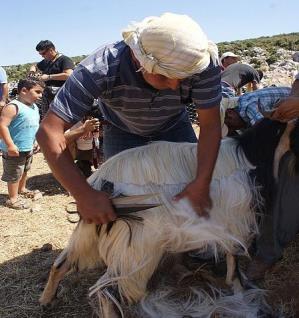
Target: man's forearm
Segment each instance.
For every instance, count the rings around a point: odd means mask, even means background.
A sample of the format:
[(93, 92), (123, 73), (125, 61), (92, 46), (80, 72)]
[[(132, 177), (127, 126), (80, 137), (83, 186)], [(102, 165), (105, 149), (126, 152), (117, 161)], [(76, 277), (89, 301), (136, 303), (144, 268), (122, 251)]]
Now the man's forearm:
[(206, 185), (210, 184), (218, 154), (219, 147), (221, 138), (221, 131), (220, 126), (216, 125), (213, 129), (205, 130), (206, 129), (201, 130), (200, 139), (198, 143), (198, 164), (196, 181), (201, 185)]
[(51, 74), (46, 74), (44, 75), (49, 75), (48, 79), (46, 80), (52, 80), (50, 81), (55, 80), (64, 81), (68, 79), (68, 78), (71, 74), (72, 73), (68, 73), (62, 72), (63, 73)]

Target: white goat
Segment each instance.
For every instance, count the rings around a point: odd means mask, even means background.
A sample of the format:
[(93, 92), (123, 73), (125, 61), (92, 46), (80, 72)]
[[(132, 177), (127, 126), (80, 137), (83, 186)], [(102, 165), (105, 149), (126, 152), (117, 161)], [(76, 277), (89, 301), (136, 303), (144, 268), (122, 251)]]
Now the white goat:
[[(146, 295), (147, 283), (157, 268), (162, 257), (167, 253), (176, 253), (198, 249), (203, 250), (212, 248), (216, 257), (219, 252), (227, 254), (228, 267), (227, 282), (231, 283), (234, 270), (234, 260), (232, 256), (241, 248), (246, 249), (251, 234), (257, 232), (257, 228), (252, 204), (255, 191), (248, 176), (248, 171), (253, 168), (241, 151), (237, 152), (236, 148), (237, 142), (228, 138), (222, 142), (211, 185), (211, 195), (213, 203), (209, 219), (200, 218), (190, 207), (188, 203), (182, 200), (176, 205), (171, 198), (183, 189), (196, 176), (197, 162), (197, 144), (159, 142), (125, 151), (115, 156), (103, 164), (89, 179), (89, 183), (96, 189), (101, 190), (104, 180), (114, 183), (114, 196), (120, 194), (126, 195), (154, 193), (159, 194), (154, 201), (160, 200), (165, 205), (137, 213), (143, 220), (143, 222), (118, 219), (107, 233), (107, 225), (98, 226), (80, 221), (70, 239), (68, 247), (62, 252), (53, 265), (47, 285), (40, 299), (40, 304), (49, 304), (54, 297), (60, 280), (72, 267), (80, 270), (97, 266), (107, 267), (106, 272), (92, 288), (90, 294), (107, 292), (106, 286), (116, 285), (122, 301), (133, 303), (137, 302)], [(113, 317), (107, 301), (103, 315), (109, 317)], [(100, 301), (105, 304), (103, 297)]]

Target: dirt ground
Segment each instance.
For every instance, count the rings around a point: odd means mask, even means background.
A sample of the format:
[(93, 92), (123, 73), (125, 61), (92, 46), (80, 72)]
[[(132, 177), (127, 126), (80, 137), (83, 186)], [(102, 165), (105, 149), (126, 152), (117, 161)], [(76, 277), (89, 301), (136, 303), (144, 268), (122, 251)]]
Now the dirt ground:
[[(35, 155), (27, 186), (31, 189), (38, 189), (43, 192), (43, 196), (40, 200), (32, 202), (30, 199), (31, 209), (19, 211), (10, 209), (4, 206), (7, 196), (6, 184), (1, 181), (0, 186), (0, 279), (0, 318), (7, 318), (70, 317), (92, 317), (92, 311), (87, 297), (88, 289), (96, 281), (100, 274), (96, 271), (70, 274), (62, 283), (58, 291), (58, 298), (53, 307), (43, 311), (38, 304), (38, 299), (47, 279), (49, 270), (54, 260), (65, 246), (75, 225), (68, 222), (65, 207), (72, 199), (53, 177), (41, 153)], [(284, 258), (275, 267), (272, 273), (267, 274), (265, 281), (261, 286), (268, 290), (268, 302), (277, 314), (275, 317), (299, 317), (299, 236), (296, 241), (286, 249)], [(2, 163), (0, 172), (2, 176)]]

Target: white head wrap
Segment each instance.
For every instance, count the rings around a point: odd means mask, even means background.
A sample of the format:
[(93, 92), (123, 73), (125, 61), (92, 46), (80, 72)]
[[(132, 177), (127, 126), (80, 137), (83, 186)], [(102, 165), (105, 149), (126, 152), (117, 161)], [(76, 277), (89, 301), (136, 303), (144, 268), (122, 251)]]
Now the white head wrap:
[(210, 63), (210, 58), (216, 66), (218, 63), (218, 50), (216, 44), (208, 40), (205, 34), (197, 23), (187, 16), (169, 13), (165, 13), (160, 17), (148, 17), (141, 22), (132, 24), (125, 29), (122, 34), (125, 42), (132, 50), (135, 56), (143, 69), (145, 69), (148, 73), (161, 74), (169, 78), (182, 79), (190, 76), (196, 73), (200, 73), (206, 69)]

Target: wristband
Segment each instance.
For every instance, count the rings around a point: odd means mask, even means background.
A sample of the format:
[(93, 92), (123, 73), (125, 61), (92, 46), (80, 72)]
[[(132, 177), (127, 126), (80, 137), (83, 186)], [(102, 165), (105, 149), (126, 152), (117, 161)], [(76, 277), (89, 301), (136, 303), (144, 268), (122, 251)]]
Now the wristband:
[(51, 79), (51, 75), (49, 73), (48, 78), (49, 81)]

